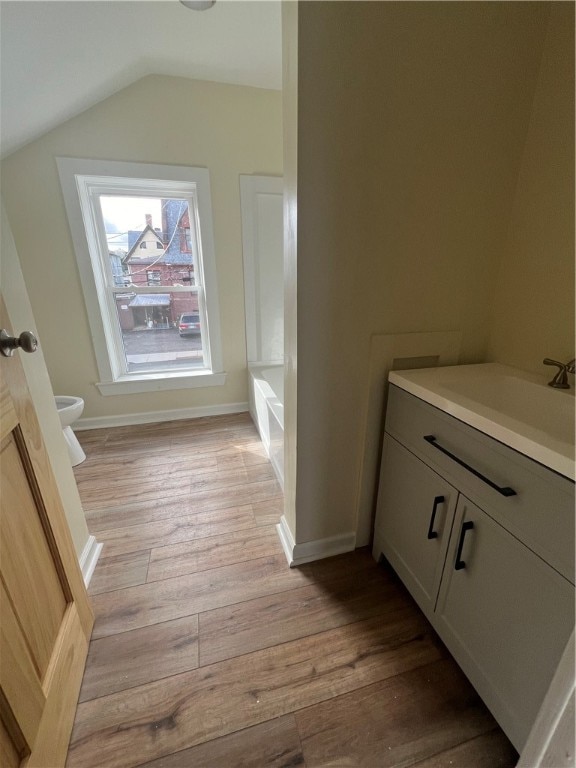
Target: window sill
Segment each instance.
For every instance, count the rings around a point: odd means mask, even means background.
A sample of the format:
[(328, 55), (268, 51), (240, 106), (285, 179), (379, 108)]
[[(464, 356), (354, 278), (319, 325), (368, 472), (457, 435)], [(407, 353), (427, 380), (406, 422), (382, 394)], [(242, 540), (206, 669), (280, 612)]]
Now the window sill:
[(156, 373), (125, 376), (109, 382), (96, 382), (96, 386), (102, 395), (106, 396), (115, 395), (145, 393), (157, 391), (218, 386), (224, 385), (226, 381), (226, 373), (214, 373), (210, 371), (205, 371), (194, 373), (187, 372), (185, 373), (178, 372), (164, 373)]

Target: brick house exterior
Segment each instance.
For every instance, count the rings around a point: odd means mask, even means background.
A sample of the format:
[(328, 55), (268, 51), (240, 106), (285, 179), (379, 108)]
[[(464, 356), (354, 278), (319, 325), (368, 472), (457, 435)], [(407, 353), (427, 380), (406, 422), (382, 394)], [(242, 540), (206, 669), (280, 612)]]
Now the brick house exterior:
[(154, 228), (151, 215), (146, 215), (146, 225), (142, 231), (128, 231), (128, 253), (120, 259), (118, 253), (109, 253), (115, 282), (126, 286), (126, 293), (117, 295), (116, 301), (122, 330), (132, 330), (136, 328), (165, 328), (175, 326), (182, 313), (198, 312), (197, 295), (177, 292), (138, 294), (130, 293), (129, 286), (149, 286), (194, 285), (194, 259), (187, 201), (181, 200), (163, 199), (161, 203), (162, 209), (162, 229)]

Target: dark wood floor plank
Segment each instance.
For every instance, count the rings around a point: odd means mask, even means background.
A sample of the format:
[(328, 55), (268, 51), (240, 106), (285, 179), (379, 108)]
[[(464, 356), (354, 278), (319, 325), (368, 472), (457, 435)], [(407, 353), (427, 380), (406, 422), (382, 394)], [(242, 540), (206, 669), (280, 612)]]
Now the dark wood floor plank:
[(174, 544), (255, 527), (256, 523), (250, 504), (240, 507), (231, 507), (216, 514), (212, 512), (176, 516), (153, 523), (112, 529), (100, 532), (98, 539), (104, 544), (104, 552), (107, 557), (115, 555)]
[(91, 641), (79, 701), (81, 702), (107, 695), (197, 668), (198, 664), (198, 616), (188, 616), (148, 627)]
[[(428, 666), (411, 670), (362, 690), (338, 697), (297, 713), (296, 718), (306, 762), (309, 766), (333, 765), (345, 757), (347, 765), (386, 768), (410, 766), (425, 758), (494, 729), (495, 721), (452, 659), (444, 659)], [(341, 737), (344, 731), (349, 735), (344, 745)], [(475, 768), (471, 762), (466, 768)]]
[[(266, 454), (248, 414), (112, 428), (81, 433), (88, 459), (74, 470), (86, 505), (89, 530), (106, 545), (91, 584), (97, 620), (67, 766), (111, 768), (146, 764), (150, 768), (315, 768), (419, 764), (419, 768), (509, 768), (516, 754), (502, 732), (479, 707), (477, 695), (452, 664), (446, 650), (391, 570), (376, 567), (367, 549), (289, 569), (273, 532), (284, 511), (282, 490), (271, 472)], [(304, 760), (297, 723), (307, 738), (308, 764)]]
[(154, 548), (151, 553), (147, 582), (156, 581), (186, 574), (283, 553), (278, 535), (274, 526), (259, 526), (254, 528), (226, 533), (220, 535), (197, 539), (179, 544)]
[(144, 768), (306, 768), (301, 750), (299, 738), (293, 715), (286, 715), (191, 748), (145, 764)]
[[(347, 576), (351, 582), (364, 579), (367, 571), (376, 572), (384, 570), (374, 562), (369, 547), (364, 547), (344, 554), (312, 562), (299, 566), (298, 570), (310, 574), (315, 581), (329, 583), (342, 576)], [(385, 574), (384, 579), (395, 579), (403, 592), (408, 594), (390, 569)]]
[(305, 572), (287, 567), (285, 558), (283, 554), (186, 575), (94, 596), (93, 603), (96, 619), (92, 637), (101, 637), (173, 619), (183, 615), (188, 615), (286, 590), (309, 583), (312, 577)]
[(516, 765), (519, 757), (511, 744), (499, 728), (495, 729), (416, 764), (415, 768), (511, 768)]
[(376, 618), (243, 656), (241, 664), (231, 660), (88, 702), (79, 705), (68, 760), (69, 768), (105, 765), (109, 768), (129, 767), (219, 737), (349, 692), (434, 661), (441, 656), (437, 641), (424, 618), (410, 609), (399, 613), (385, 623)]
[(134, 503), (127, 500), (123, 503), (87, 510), (87, 520), (89, 529), (93, 533), (124, 526), (142, 524), (188, 514), (218, 510), (263, 502), (278, 496), (281, 491), (277, 480), (267, 481), (218, 490), (207, 491), (171, 497), (163, 497), (145, 502)]
[(150, 559), (150, 549), (142, 551), (137, 551), (110, 557), (102, 556), (99, 560), (89, 585), (89, 594), (94, 595), (101, 593), (145, 583)]
[(391, 613), (410, 606), (417, 613), (417, 609), (409, 596), (397, 587), (384, 571), (375, 567), (372, 561), (371, 566), (356, 574), (334, 572), (331, 577), (316, 580), (308, 586), (201, 613), (199, 626), (200, 648), (200, 661), (203, 666), (246, 653), (303, 637), (376, 616), (380, 616), (382, 621)]

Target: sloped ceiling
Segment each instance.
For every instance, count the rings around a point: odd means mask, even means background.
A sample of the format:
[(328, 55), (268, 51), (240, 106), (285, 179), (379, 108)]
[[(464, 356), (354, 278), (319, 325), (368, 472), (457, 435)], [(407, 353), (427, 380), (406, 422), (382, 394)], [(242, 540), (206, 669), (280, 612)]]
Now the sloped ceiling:
[(146, 75), (163, 74), (274, 89), (281, 88), (281, 23), (280, 2), (273, 0), (218, 0), (211, 10), (200, 12), (187, 9), (176, 0), (29, 0), (1, 0), (0, 5), (0, 110), (0, 153), (5, 156), (65, 121)]

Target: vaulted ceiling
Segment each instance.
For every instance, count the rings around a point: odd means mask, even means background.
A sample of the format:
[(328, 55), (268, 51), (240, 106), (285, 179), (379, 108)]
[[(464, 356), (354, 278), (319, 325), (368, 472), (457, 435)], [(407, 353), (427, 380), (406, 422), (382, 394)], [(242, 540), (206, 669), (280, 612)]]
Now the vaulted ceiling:
[(151, 74), (172, 75), (273, 89), (281, 88), (281, 24), (280, 3), (275, 0), (218, 0), (210, 10), (200, 12), (187, 9), (176, 0), (2, 0), (0, 4), (1, 154), (6, 155), (142, 77)]

